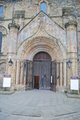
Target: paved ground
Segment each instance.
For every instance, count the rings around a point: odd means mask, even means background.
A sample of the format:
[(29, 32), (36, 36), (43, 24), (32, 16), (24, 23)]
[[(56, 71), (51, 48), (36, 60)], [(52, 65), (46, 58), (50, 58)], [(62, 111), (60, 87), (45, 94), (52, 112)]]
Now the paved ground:
[(0, 95), (0, 120), (80, 120), (80, 99), (69, 98), (63, 93), (56, 92), (56, 93), (51, 91), (45, 90), (32, 90), (30, 91), (23, 91), (17, 92), (13, 94), (9, 95)]

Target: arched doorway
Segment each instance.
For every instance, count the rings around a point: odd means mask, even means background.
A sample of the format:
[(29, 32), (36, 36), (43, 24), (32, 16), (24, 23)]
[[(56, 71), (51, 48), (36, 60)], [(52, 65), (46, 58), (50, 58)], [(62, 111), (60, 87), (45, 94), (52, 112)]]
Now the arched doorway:
[(28, 60), (24, 61), (24, 77), (25, 81), (26, 89), (33, 89), (31, 88), (36, 89), (50, 89), (55, 91), (56, 89), (55, 90), (57, 82), (57, 76), (56, 78), (57, 72), (57, 65), (56, 61), (52, 61), (51, 56), (46, 52), (38, 52), (38, 53), (34, 55), (33, 60), (33, 61)]
[(48, 53), (44, 52), (40, 52), (36, 54), (33, 59), (33, 88), (40, 89), (50, 89), (51, 85), (50, 82), (51, 84), (51, 70), (52, 72), (51, 67), (51, 57)]

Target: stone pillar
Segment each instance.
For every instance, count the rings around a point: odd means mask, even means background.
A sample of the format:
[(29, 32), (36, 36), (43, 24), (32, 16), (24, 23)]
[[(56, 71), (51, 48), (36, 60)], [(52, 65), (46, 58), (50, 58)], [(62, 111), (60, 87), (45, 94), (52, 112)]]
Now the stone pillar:
[[(9, 44), (8, 49), (8, 57), (12, 57), (13, 57), (13, 54), (16, 54), (17, 44), (17, 35), (19, 28), (19, 26), (14, 23), (10, 23), (8, 26), (9, 30), (8, 39), (8, 46)], [(12, 56), (11, 56), (11, 55), (12, 55)]]
[(24, 63), (24, 74), (23, 72), (24, 78), (24, 84), (26, 87), (27, 82), (26, 78), (27, 74), (26, 68), (27, 70), (27, 65), (25, 61)]
[(17, 64), (16, 75), (16, 84), (17, 86), (20, 82), (20, 62), (21, 61), (17, 60)]
[(78, 33), (78, 75), (80, 79), (80, 30)]
[(24, 65), (22, 61), (21, 64), (21, 69), (20, 80), (20, 84), (24, 84), (24, 75), (23, 77)]
[[(11, 76), (12, 84), (12, 88), (13, 88), (16, 82), (16, 59), (17, 45), (17, 35), (19, 28), (19, 26), (14, 23), (10, 23), (8, 26), (9, 30), (8, 39), (8, 48), (7, 59), (8, 57), (7, 70), (8, 74), (12, 75)], [(10, 67), (10, 71), (9, 69)]]
[(70, 22), (66, 23), (65, 28), (66, 26), (67, 37), (67, 41), (66, 39), (67, 43), (67, 60), (70, 60), (72, 63), (70, 68), (69, 69), (67, 65), (68, 77), (68, 83), (70, 79), (70, 78), (78, 75), (77, 66), (77, 22), (75, 21), (68, 21)]
[(60, 74), (59, 63), (57, 63), (57, 87), (59, 87), (59, 82), (60, 76), (59, 72)]
[(19, 16), (17, 23), (20, 25), (20, 31), (24, 26), (24, 17), (23, 16)]
[(64, 86), (65, 88), (67, 84), (66, 79), (66, 60), (64, 60), (64, 69), (63, 67), (64, 73)]
[(60, 85), (62, 88), (62, 63), (60, 63)]

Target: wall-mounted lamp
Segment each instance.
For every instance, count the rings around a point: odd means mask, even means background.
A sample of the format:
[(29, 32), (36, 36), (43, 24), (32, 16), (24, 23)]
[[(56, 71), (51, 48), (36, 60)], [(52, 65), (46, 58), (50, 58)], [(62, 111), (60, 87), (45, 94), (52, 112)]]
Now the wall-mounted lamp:
[(11, 58), (8, 62), (8, 63), (10, 66), (14, 63), (13, 62)]
[(77, 61), (80, 62), (80, 58), (78, 58)]
[(72, 63), (73, 62), (69, 59), (66, 63), (67, 63), (69, 69), (71, 67)]

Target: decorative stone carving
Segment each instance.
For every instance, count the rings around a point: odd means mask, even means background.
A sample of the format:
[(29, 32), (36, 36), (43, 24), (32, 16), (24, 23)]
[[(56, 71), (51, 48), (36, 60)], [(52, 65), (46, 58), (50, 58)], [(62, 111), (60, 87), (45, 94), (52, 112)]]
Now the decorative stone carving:
[(7, 29), (3, 26), (0, 25), (0, 33), (1, 31), (3, 35), (6, 35), (7, 33)]
[(8, 28), (11, 29), (9, 28), (14, 27), (18, 29), (19, 31), (20, 26), (15, 23), (9, 23)]
[(74, 15), (74, 7), (72, 6), (73, 7), (69, 6), (71, 7), (65, 7), (62, 9), (63, 13), (63, 15), (67, 16), (72, 15)]
[(77, 22), (75, 21), (70, 21), (66, 23), (65, 26), (66, 28), (70, 25), (76, 26), (77, 28)]
[[(29, 24), (25, 25), (25, 27), (19, 32), (18, 37), (19, 44), (21, 44), (21, 42), (22, 42), (30, 38), (30, 37), (34, 37), (35, 35), (40, 36), (40, 34), (41, 32), (47, 34), (48, 36), (52, 36), (54, 39), (55, 37), (58, 42), (58, 39), (60, 43), (61, 41), (61, 45), (62, 43), (65, 48), (66, 44), (66, 39), (65, 41), (66, 37), (66, 33), (63, 28), (62, 28), (59, 26), (54, 22), (46, 15), (42, 12), (40, 12), (39, 15), (34, 18)], [(38, 32), (39, 30), (39, 34), (37, 34)]]

